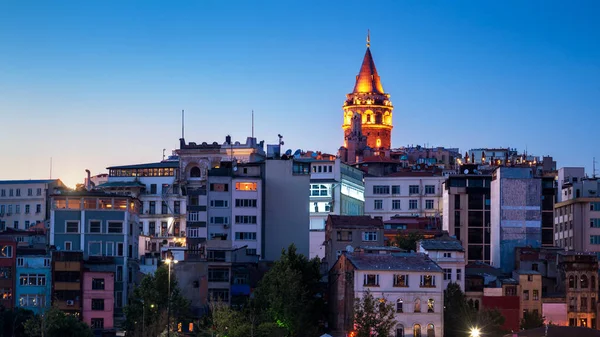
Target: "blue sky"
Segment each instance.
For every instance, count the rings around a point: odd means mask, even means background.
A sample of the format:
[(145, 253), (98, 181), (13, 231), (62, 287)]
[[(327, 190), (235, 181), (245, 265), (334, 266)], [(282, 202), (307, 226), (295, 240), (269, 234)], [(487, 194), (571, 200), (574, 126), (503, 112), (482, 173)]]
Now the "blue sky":
[(256, 136), (270, 144), (276, 142), (278, 133), (282, 134), (287, 148), (315, 149), (335, 153), (342, 143), (342, 106), (346, 93), (351, 91), (364, 54), (366, 29), (371, 29), (372, 52), (385, 89), (395, 105), (392, 145), (425, 144), (460, 148), (462, 152), (473, 147), (516, 147), (537, 155), (553, 155), (560, 166), (586, 166), (591, 175), (592, 157), (600, 158), (597, 136), (600, 106), (600, 2), (590, 1), (341, 1), (12, 1), (0, 1), (0, 128), (0, 157), (11, 161), (0, 169), (0, 179), (47, 178), (51, 156), (54, 175), (72, 186), (83, 179), (87, 167), (96, 175), (108, 166), (156, 161), (179, 145), (181, 108), (186, 110), (186, 141), (223, 141), (227, 134), (240, 141), (251, 133), (251, 109), (255, 110)]

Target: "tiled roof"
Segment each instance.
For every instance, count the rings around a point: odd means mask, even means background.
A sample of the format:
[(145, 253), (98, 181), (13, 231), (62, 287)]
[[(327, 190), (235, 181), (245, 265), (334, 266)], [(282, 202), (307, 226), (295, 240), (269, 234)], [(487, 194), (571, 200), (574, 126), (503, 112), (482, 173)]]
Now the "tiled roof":
[(456, 251), (465, 251), (461, 244), (459, 240), (453, 239), (432, 239), (430, 240), (422, 240), (421, 245), (425, 250)]
[(155, 168), (178, 168), (179, 166), (179, 162), (175, 161), (167, 161), (163, 162), (149, 163), (141, 164), (129, 165), (121, 166), (117, 166), (107, 167), (107, 169), (134, 169)]
[(369, 48), (367, 48), (360, 70), (359, 74), (356, 79), (356, 83), (352, 93), (373, 93), (384, 94), (384, 90), (381, 83), (380, 78), (378, 74)]
[(402, 271), (419, 271), (442, 272), (442, 269), (425, 254), (415, 253), (374, 254), (357, 253), (357, 254), (345, 253), (349, 261), (359, 270), (379, 270)]
[(52, 183), (58, 181), (58, 179), (46, 179), (44, 180), (4, 180), (0, 181), (0, 185), (5, 184), (47, 184)]
[(372, 228), (374, 227), (383, 228), (383, 223), (381, 219), (376, 219), (369, 216), (360, 216), (338, 215), (329, 215), (328, 219), (331, 223), (334, 228), (346, 228), (344, 227), (353, 228)]

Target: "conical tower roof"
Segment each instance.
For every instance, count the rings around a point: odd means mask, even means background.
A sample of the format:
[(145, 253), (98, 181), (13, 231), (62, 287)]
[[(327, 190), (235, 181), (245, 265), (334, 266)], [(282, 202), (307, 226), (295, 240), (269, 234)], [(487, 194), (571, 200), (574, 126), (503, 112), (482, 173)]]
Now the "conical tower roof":
[(354, 88), (353, 93), (371, 93), (384, 94), (384, 90), (381, 83), (380, 78), (377, 72), (370, 49), (368, 43), (367, 48), (358, 76), (356, 78), (356, 83)]

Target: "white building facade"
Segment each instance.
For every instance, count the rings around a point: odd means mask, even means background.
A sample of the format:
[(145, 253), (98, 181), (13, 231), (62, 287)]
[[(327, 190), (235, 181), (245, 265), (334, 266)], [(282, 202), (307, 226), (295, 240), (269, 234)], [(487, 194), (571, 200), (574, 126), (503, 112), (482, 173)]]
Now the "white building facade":
[(445, 177), (431, 172), (399, 172), (381, 177), (365, 177), (365, 214), (375, 217), (380, 217), (385, 221), (394, 216), (441, 217), (443, 213), (442, 190), (442, 184), (445, 180)]
[(27, 229), (35, 224), (49, 219), (49, 197), (53, 192), (53, 188), (64, 188), (63, 184), (59, 179), (50, 180), (14, 180), (0, 181), (0, 230), (5, 230), (6, 228), (23, 229)]
[[(347, 334), (352, 327), (352, 318), (348, 316), (349, 308), (343, 309), (349, 300), (351, 304), (354, 300), (345, 297), (342, 292), (346, 294), (351, 293), (354, 298), (362, 298), (368, 290), (376, 298), (384, 298), (393, 304), (396, 312), (395, 317), (395, 325), (389, 336), (399, 337), (418, 336), (426, 336), (430, 337), (443, 336), (443, 292), (442, 269), (424, 254), (416, 253), (383, 254), (351, 253), (344, 253), (330, 271), (330, 277), (341, 272), (347, 275), (349, 273), (354, 277), (339, 277), (335, 282), (332, 294), (332, 313), (334, 317), (333, 328)], [(348, 293), (346, 287), (352, 287)]]
[(364, 215), (364, 196), (363, 173), (359, 170), (341, 162), (339, 158), (332, 160), (315, 160), (310, 162), (310, 178), (311, 178), (309, 207), (310, 215), (310, 222), (309, 226), (310, 232), (310, 258), (316, 257), (325, 258), (325, 248), (323, 244), (325, 240), (325, 226), (328, 215)]
[(465, 277), (465, 269), (466, 263), (465, 252), (459, 240), (457, 240), (448, 236), (429, 240), (423, 240), (418, 243), (418, 252), (426, 254), (442, 268), (443, 274), (443, 289), (447, 289), (449, 283), (457, 283), (463, 292), (465, 291), (464, 283)]

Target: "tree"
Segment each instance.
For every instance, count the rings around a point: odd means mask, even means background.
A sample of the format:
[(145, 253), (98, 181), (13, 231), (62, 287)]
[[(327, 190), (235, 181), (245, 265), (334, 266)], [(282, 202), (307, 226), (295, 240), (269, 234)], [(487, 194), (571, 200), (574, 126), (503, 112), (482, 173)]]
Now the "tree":
[(72, 315), (68, 315), (56, 308), (51, 308), (42, 315), (37, 315), (30, 318), (24, 323), (24, 331), (26, 336), (31, 337), (93, 337), (93, 333), (89, 326)]
[(425, 238), (423, 235), (417, 232), (409, 232), (408, 234), (404, 234), (400, 231), (397, 232), (394, 242), (394, 245), (407, 251), (416, 251), (417, 247), (416, 246), (417, 242)]
[(168, 267), (162, 264), (156, 271), (154, 275), (146, 275), (142, 280), (139, 286), (134, 289), (130, 303), (124, 310), (126, 317), (125, 326), (126, 330), (130, 336), (155, 336), (160, 334), (167, 326), (167, 311), (170, 297), (171, 303), (171, 328), (173, 331), (177, 323), (184, 321), (189, 322), (189, 301), (182, 296), (178, 287), (176, 278), (173, 272), (171, 272), (171, 293), (169, 297), (168, 291), (169, 287), (168, 280)]
[(12, 310), (1, 308), (0, 311), (0, 335), (7, 336), (16, 336), (14, 337), (26, 336), (23, 325), (26, 321), (34, 316), (34, 313), (30, 310), (20, 308), (16, 308)]
[(478, 310), (474, 305), (470, 305), (460, 287), (457, 283), (450, 282), (444, 294), (444, 337), (460, 337), (464, 336), (466, 331), (473, 327), (478, 327), (484, 336), (493, 336), (504, 333), (502, 327), (505, 319), (498, 310)]
[(263, 312), (265, 327), (273, 323), (286, 330), (289, 336), (308, 336), (315, 335), (319, 329), (319, 321), (324, 317), (325, 307), (321, 285), (320, 261), (316, 259), (308, 260), (303, 254), (297, 254), (295, 246), (291, 244), (287, 250), (282, 250), (281, 258), (275, 262), (272, 268), (266, 273), (256, 289), (255, 294), (257, 308)]
[(526, 311), (528, 312), (524, 312), (524, 314), (520, 324), (520, 328), (524, 330), (527, 330), (536, 328), (544, 326), (545, 322), (545, 317), (541, 316), (537, 311)]
[(356, 327), (356, 337), (369, 337), (371, 336), (386, 337), (390, 336), (390, 331), (395, 324), (394, 315), (394, 305), (388, 302), (384, 297), (375, 299), (369, 291), (367, 291), (362, 298), (355, 299), (354, 308), (354, 323)]

